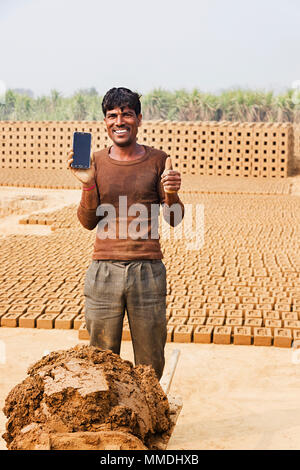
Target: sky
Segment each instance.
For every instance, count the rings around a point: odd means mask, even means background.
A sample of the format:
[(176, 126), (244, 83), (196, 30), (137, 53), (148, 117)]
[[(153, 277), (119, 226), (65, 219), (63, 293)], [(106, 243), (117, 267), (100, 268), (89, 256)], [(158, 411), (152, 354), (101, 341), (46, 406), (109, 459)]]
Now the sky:
[(190, 91), (195, 88), (204, 91), (217, 93), (225, 89), (237, 87), (281, 91), (292, 86), (293, 82), (300, 80), (300, 0), (179, 0), (83, 0), (0, 0), (0, 41), (1, 46), (0, 79), (9, 88), (30, 88), (36, 96), (50, 93), (50, 89), (57, 89), (66, 97), (81, 88), (95, 87), (101, 95), (114, 86), (124, 86), (144, 94), (155, 88), (174, 90), (183, 88)]

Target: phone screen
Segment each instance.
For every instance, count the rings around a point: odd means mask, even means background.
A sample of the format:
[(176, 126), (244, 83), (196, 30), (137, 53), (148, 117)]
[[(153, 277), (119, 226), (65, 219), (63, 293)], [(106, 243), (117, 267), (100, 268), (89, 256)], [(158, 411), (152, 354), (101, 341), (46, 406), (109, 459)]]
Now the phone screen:
[(91, 134), (82, 132), (74, 132), (73, 137), (73, 161), (71, 165), (74, 168), (79, 168), (86, 169), (90, 167), (91, 140)]

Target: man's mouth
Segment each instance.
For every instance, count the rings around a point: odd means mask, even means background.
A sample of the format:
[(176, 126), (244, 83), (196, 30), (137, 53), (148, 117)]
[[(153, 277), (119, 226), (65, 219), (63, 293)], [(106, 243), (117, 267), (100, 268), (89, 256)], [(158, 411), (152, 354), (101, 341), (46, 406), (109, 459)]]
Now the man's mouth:
[(121, 136), (127, 134), (129, 131), (126, 129), (118, 129), (120, 130), (116, 129), (118, 130), (113, 130), (113, 131), (116, 135)]

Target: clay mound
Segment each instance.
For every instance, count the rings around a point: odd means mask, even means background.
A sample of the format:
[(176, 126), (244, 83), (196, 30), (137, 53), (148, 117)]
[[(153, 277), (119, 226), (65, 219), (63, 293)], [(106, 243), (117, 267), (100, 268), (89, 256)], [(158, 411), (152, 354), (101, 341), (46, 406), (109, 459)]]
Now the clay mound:
[(149, 366), (133, 366), (131, 362), (123, 360), (117, 354), (86, 345), (78, 345), (71, 349), (54, 352), (44, 357), (28, 369), (28, 376), (24, 381), (13, 388), (7, 396), (3, 410), (8, 419), (6, 426), (6, 432), (3, 436), (9, 449), (41, 448), (47, 440), (45, 436), (51, 435), (54, 441), (53, 433), (59, 434), (81, 432), (102, 432), (107, 432), (115, 430), (135, 436), (145, 444), (156, 434), (167, 432), (171, 428), (169, 405), (167, 398), (160, 385), (153, 369)]

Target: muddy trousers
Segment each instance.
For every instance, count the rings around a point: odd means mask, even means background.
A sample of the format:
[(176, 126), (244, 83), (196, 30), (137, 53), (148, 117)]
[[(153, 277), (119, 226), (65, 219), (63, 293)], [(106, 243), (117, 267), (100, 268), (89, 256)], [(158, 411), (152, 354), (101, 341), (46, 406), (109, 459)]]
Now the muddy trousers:
[(166, 319), (166, 270), (162, 260), (112, 261), (92, 260), (86, 274), (84, 287), (86, 324), (90, 337), (90, 345), (112, 350), (116, 355), (120, 353), (124, 314), (126, 309), (132, 340), (135, 364), (152, 365), (159, 380), (162, 375), (165, 362), (164, 351), (167, 336)]

